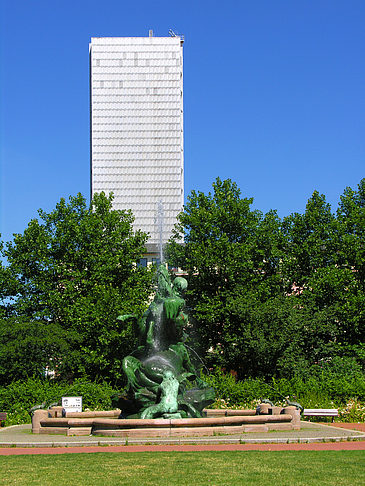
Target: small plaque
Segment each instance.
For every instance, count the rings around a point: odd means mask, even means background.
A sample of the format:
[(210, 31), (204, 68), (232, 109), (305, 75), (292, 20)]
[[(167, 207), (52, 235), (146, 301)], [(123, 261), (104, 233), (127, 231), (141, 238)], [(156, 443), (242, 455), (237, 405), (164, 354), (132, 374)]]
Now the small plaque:
[(65, 410), (67, 412), (82, 412), (82, 398), (81, 396), (79, 397), (62, 397), (62, 406)]

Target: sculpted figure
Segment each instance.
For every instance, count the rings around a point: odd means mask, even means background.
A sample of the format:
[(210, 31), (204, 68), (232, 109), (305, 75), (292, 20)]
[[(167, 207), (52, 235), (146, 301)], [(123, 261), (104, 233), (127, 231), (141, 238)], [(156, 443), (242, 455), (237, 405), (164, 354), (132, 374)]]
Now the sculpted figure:
[(203, 408), (214, 401), (214, 391), (205, 384), (197, 374), (193, 365), (190, 360), (188, 351), (184, 343), (186, 338), (184, 330), (188, 323), (188, 317), (185, 311), (185, 301), (182, 296), (187, 286), (186, 278), (176, 277), (172, 285), (165, 265), (160, 265), (158, 271), (158, 289), (152, 303), (142, 316), (129, 315), (119, 316), (119, 320), (132, 320), (139, 339), (139, 346), (131, 355), (124, 358), (123, 363), (123, 370), (128, 380), (128, 406), (122, 402), (117, 403), (128, 416), (138, 416), (142, 418), (149, 418), (162, 417), (169, 418), (200, 417)]
[(178, 401), (177, 399), (178, 395), (179, 383), (171, 370), (167, 370), (163, 372), (163, 378), (161, 383), (159, 387), (160, 392), (159, 402), (145, 409), (141, 414), (141, 418), (144, 419), (155, 418), (155, 416), (176, 414), (178, 410)]

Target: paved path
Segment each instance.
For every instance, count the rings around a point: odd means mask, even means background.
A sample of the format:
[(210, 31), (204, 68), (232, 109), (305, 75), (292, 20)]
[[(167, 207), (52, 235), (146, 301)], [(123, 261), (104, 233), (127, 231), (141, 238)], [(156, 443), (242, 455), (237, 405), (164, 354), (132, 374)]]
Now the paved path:
[[(198, 438), (182, 438), (177, 440), (159, 439), (141, 439), (129, 440), (129, 445), (126, 445), (126, 439), (122, 439), (103, 437), (69, 437), (57, 435), (39, 435), (31, 434), (30, 425), (8, 427), (0, 430), (0, 455), (47, 454), (85, 453), (104, 452), (137, 452), (160, 451), (240, 451), (261, 450), (266, 451), (293, 450), (365, 450), (365, 424), (322, 424), (306, 422), (302, 422), (300, 431), (279, 431), (267, 433), (251, 433), (242, 435)], [(153, 440), (154, 445), (150, 445)]]
[(101, 446), (87, 447), (31, 448), (0, 448), (0, 456), (17, 455), (48, 454), (46, 455), (58, 454), (81, 453), (110, 452), (126, 453), (131, 452), (165, 452), (178, 451), (182, 452), (201, 451), (298, 451), (305, 451), (354, 450), (365, 450), (365, 441), (355, 441), (351, 442), (338, 442), (318, 443), (300, 444), (296, 443), (284, 444), (283, 443), (277, 444), (228, 444), (206, 445), (153, 445), (131, 446), (119, 446), (99, 447)]
[(323, 425), (329, 425), (340, 428), (351, 430), (355, 430), (360, 431), (365, 433), (365, 423), (333, 423), (329, 424), (327, 423)]

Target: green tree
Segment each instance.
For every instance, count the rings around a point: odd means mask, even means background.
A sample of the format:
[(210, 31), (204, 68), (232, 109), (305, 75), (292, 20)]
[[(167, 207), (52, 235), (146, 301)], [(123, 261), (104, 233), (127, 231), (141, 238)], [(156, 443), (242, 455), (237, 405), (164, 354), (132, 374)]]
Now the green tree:
[(283, 219), (283, 231), (286, 237), (287, 247), (286, 257), (283, 262), (283, 271), (287, 280), (287, 290), (290, 291), (292, 285), (295, 284), (300, 287), (306, 286), (308, 282), (308, 278), (319, 268), (337, 264), (338, 234), (338, 230), (335, 216), (331, 211), (331, 207), (326, 201), (324, 196), (315, 191), (307, 204), (304, 214), (295, 213)]
[(323, 195), (314, 192), (303, 215), (297, 214), (284, 218), (283, 229), (288, 241), (288, 249), (283, 265), (283, 271), (288, 285), (286, 290), (290, 293), (290, 286), (297, 288), (298, 312), (303, 322), (302, 333), (305, 338), (301, 347), (302, 354), (312, 363), (333, 357), (341, 347), (361, 344), (365, 335), (364, 318), (365, 301), (364, 286), (364, 237), (365, 219), (364, 196), (365, 180), (360, 182), (358, 192), (347, 187), (341, 199), (337, 213), (333, 214)]
[(72, 351), (70, 347), (64, 331), (58, 324), (39, 321), (31, 321), (24, 317), (0, 318), (0, 342), (2, 343), (0, 347), (0, 385), (7, 385), (12, 382), (18, 380), (23, 380), (34, 376), (43, 377), (46, 369), (62, 373), (63, 362), (66, 356)]
[(4, 253), (8, 263), (6, 270), (17, 283), (17, 294), (13, 303), (7, 306), (7, 315), (24, 316), (33, 321), (39, 321), (57, 326), (62, 329), (72, 352), (63, 357), (62, 369), (72, 376), (87, 375), (91, 378), (105, 378), (116, 380), (121, 379), (121, 361), (134, 345), (133, 333), (129, 325), (116, 320), (119, 313), (142, 312), (151, 293), (152, 277), (151, 272), (136, 265), (144, 250), (147, 234), (132, 229), (133, 217), (130, 211), (112, 210), (112, 196), (107, 197), (102, 193), (95, 195), (89, 207), (81, 194), (70, 198), (68, 204), (63, 198), (50, 213), (39, 210), (40, 221), (33, 219), (23, 233), (15, 235), (14, 241), (8, 244)]
[(186, 269), (189, 277), (188, 302), (191, 306), (203, 352), (209, 364), (215, 364), (238, 371), (240, 377), (281, 375), (290, 376), (320, 361), (332, 358), (338, 353), (351, 358), (351, 351), (361, 357), (364, 329), (364, 200), (365, 182), (361, 182), (357, 191), (346, 188), (337, 213), (333, 213), (324, 196), (315, 191), (309, 200), (303, 214), (294, 213), (281, 221), (273, 210), (265, 214), (251, 209), (252, 199), (242, 198), (235, 182), (217, 179), (213, 186), (213, 192), (208, 194), (193, 191), (187, 201), (167, 250), (171, 264)]
[[(189, 273), (188, 301), (197, 327), (198, 338), (203, 347), (203, 352), (209, 364), (215, 364), (236, 369), (243, 376), (253, 369), (242, 360), (242, 348), (248, 327), (252, 325), (252, 315), (260, 304), (273, 296), (284, 291), (279, 269), (285, 247), (280, 227), (281, 223), (275, 212), (271, 211), (264, 216), (260, 211), (250, 209), (253, 199), (241, 198), (237, 185), (230, 180), (222, 181), (218, 178), (213, 185), (213, 193), (206, 194), (193, 191), (189, 196), (183, 212), (179, 216), (175, 232), (167, 249), (168, 261), (175, 266), (179, 266)], [(267, 368), (266, 363), (260, 363), (258, 358), (255, 370)], [(264, 350), (262, 356), (266, 361)], [(184, 245), (180, 243), (184, 238)]]
[(365, 279), (365, 184), (365, 178), (360, 181), (357, 191), (347, 187), (340, 199), (340, 203), (337, 212), (337, 219), (339, 224), (341, 237), (341, 242), (339, 254), (339, 262), (342, 266), (346, 266), (353, 270), (358, 281), (363, 284)]

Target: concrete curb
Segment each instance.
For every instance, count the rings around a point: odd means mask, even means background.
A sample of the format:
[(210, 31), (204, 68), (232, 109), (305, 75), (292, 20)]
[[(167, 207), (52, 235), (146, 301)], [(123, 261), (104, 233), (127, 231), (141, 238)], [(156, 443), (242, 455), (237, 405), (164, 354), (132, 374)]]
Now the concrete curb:
[[(1, 430), (0, 435), (0, 448), (54, 448), (99, 447), (102, 452), (103, 447), (112, 446), (151, 446), (208, 445), (216, 445), (265, 444), (300, 444), (365, 441), (365, 433), (358, 431), (337, 428), (333, 426), (315, 423), (315, 430), (292, 432), (288, 434), (284, 432), (282, 436), (276, 437), (268, 433), (262, 433), (262, 437), (250, 437), (250, 434), (230, 436), (220, 436), (161, 438), (155, 437), (127, 438), (116, 438), (104, 437), (88, 439), (81, 440), (76, 437), (66, 437), (60, 440), (58, 436), (50, 436), (43, 435), (44, 440), (39, 440), (41, 436), (28, 434), (28, 437), (24, 436), (23, 432), (28, 430), (22, 426), (10, 426)], [(313, 426), (312, 422), (302, 422), (309, 426)]]
[(100, 447), (101, 449), (106, 446), (149, 445), (195, 445), (208, 444), (212, 445), (217, 444), (294, 444), (340, 442), (344, 442), (365, 441), (365, 435), (355, 436), (345, 438), (336, 436), (328, 437), (280, 438), (256, 438), (252, 439), (246, 438), (242, 439), (238, 438), (233, 439), (231, 438), (227, 439), (222, 437), (193, 440), (190, 438), (176, 440), (160, 439), (135, 439), (112, 441), (101, 441), (96, 443), (91, 441), (77, 442), (0, 442), (0, 447), (7, 448), (42, 448), (73, 447)]

